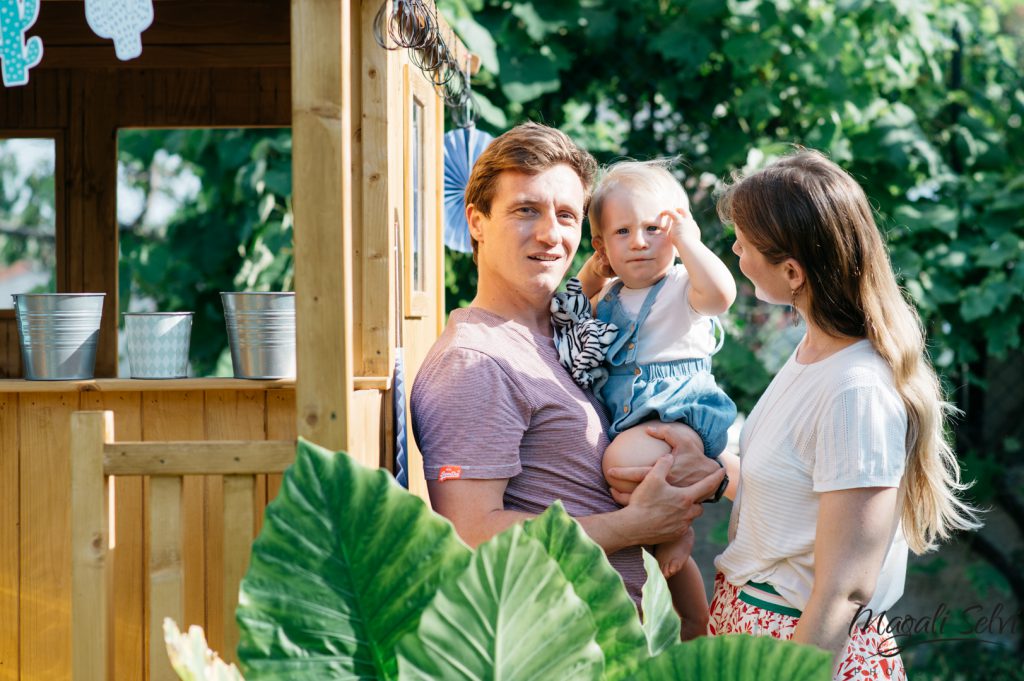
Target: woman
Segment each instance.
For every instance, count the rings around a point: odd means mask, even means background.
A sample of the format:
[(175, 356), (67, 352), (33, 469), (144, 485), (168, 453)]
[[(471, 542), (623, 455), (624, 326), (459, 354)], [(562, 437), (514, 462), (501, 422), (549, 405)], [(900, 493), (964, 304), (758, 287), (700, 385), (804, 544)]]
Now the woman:
[(950, 409), (925, 354), (921, 323), (899, 289), (865, 194), (851, 177), (819, 153), (802, 150), (730, 186), (717, 207), (723, 222), (734, 224), (741, 271), (754, 283), (756, 296), (767, 303), (792, 305), (807, 323), (804, 338), (751, 412), (740, 438), (741, 459), (724, 454), (730, 479), (737, 482), (727, 547), (715, 562), (719, 572), (710, 617), (709, 632), (766, 634), (824, 648), (836, 654), (835, 678), (906, 678), (902, 662), (882, 615), (903, 593), (908, 548), (918, 554), (930, 550), (954, 531), (978, 527), (975, 511), (956, 496), (962, 489), (957, 460), (944, 436), (944, 419)]

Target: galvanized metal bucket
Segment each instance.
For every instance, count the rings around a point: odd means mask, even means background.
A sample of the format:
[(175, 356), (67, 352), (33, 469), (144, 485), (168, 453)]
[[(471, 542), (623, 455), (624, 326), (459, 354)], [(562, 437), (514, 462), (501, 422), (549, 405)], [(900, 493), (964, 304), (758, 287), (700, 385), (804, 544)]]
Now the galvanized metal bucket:
[(296, 372), (295, 293), (275, 293), (221, 292), (235, 378), (255, 379), (295, 378)]
[(13, 295), (25, 377), (30, 380), (80, 380), (93, 378), (105, 293), (34, 293)]
[(131, 377), (138, 379), (167, 379), (187, 377), (190, 340), (193, 312), (153, 312), (149, 313), (124, 313), (127, 350)]

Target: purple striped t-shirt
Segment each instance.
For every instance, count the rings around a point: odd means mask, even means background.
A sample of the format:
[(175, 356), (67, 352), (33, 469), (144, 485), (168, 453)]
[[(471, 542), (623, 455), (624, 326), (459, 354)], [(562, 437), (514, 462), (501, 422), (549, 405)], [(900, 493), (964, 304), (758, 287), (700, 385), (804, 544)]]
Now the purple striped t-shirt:
[[(423, 456), (426, 479), (435, 480), (458, 469), (462, 479), (509, 479), (504, 498), (505, 509), (538, 514), (559, 498), (569, 514), (579, 517), (618, 510), (602, 474), (601, 459), (608, 442), (603, 408), (590, 393), (581, 389), (560, 364), (552, 338), (532, 333), (527, 327), (480, 308), (470, 307), (453, 311), (444, 332), (431, 349), (417, 375), (411, 394), (411, 411), (414, 436)], [(609, 557), (636, 603), (645, 577), (640, 548), (632, 546)]]

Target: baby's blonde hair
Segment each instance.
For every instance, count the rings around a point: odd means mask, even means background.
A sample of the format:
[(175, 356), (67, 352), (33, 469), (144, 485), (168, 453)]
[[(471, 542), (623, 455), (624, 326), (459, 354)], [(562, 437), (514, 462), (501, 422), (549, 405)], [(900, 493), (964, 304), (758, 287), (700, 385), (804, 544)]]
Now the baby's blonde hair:
[(592, 195), (588, 214), (592, 239), (602, 236), (601, 215), (604, 204), (610, 194), (617, 188), (623, 187), (648, 191), (664, 199), (665, 208), (689, 208), (689, 200), (683, 187), (669, 169), (677, 161), (673, 158), (665, 158), (646, 161), (623, 160), (612, 164), (603, 170)]

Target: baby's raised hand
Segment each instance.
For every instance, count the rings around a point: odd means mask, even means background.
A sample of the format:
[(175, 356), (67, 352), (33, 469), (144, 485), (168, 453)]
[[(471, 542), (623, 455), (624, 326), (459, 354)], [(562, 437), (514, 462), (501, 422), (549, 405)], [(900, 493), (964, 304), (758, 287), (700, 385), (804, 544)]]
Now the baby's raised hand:
[(602, 248), (597, 248), (589, 260), (593, 272), (600, 277), (607, 279), (615, 277), (616, 275), (609, 262)]
[(663, 229), (674, 241), (678, 240), (687, 243), (694, 241), (698, 242), (702, 239), (700, 229), (690, 213), (685, 207), (663, 210), (659, 217), (662, 221)]

